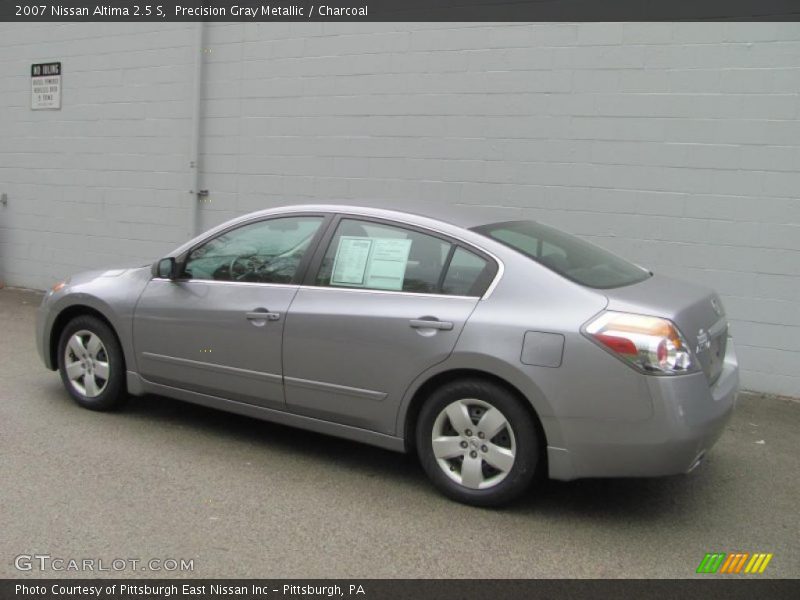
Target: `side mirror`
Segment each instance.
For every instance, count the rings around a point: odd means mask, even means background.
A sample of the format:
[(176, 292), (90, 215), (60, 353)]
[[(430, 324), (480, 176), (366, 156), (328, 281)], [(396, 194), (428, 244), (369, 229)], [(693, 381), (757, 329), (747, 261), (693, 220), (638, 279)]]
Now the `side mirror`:
[(172, 280), (177, 279), (177, 264), (174, 257), (167, 257), (159, 260), (156, 266), (156, 271), (155, 275), (158, 277), (165, 278)]

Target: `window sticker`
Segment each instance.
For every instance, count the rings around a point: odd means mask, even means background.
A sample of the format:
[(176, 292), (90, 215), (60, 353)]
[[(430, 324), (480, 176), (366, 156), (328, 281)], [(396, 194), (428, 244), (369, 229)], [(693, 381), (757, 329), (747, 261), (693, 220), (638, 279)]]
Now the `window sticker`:
[(386, 238), (382, 239), (374, 239), (374, 244), (369, 261), (366, 286), (372, 288), (391, 290), (402, 290), (412, 239)]
[(330, 284), (337, 285), (362, 286), (364, 285), (369, 256), (373, 243), (371, 239), (363, 237), (341, 236), (334, 262)]
[(341, 236), (335, 257), (330, 284), (354, 287), (365, 287), (386, 290), (402, 290), (412, 240), (395, 238), (375, 238), (351, 236)]

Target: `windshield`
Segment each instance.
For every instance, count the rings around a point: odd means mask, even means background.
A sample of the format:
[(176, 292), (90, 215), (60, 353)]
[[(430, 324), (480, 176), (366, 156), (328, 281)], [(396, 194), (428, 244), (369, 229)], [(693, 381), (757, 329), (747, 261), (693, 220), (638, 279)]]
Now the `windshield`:
[(647, 279), (651, 274), (646, 270), (615, 255), (599, 247), (556, 229), (531, 221), (513, 221), (480, 226), (472, 229), (520, 252), (553, 271), (584, 286), (601, 289), (615, 288), (633, 284)]

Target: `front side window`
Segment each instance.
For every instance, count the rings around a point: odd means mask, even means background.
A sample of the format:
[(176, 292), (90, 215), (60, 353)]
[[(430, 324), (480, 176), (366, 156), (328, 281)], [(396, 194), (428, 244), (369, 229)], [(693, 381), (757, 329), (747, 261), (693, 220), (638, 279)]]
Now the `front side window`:
[(249, 224), (224, 233), (190, 251), (184, 269), (184, 277), (195, 280), (211, 280), (265, 283), (292, 283), (298, 268), (323, 220), (322, 216), (298, 216), (272, 219)]
[(413, 230), (372, 222), (344, 218), (339, 224), (325, 255), (316, 280), (317, 285), (325, 286), (427, 293), (439, 293), (439, 282), (450, 253), (451, 243)]
[(553, 271), (571, 280), (588, 287), (603, 289), (621, 287), (640, 282), (651, 276), (648, 271), (613, 254), (595, 245), (553, 228), (530, 221), (514, 221), (475, 227), (475, 231), (513, 248)]

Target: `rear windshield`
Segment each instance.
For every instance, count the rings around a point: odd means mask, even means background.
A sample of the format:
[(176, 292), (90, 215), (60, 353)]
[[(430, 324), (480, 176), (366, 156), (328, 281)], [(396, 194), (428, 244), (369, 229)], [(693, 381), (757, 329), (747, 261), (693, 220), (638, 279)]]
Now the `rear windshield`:
[(646, 270), (615, 255), (595, 245), (553, 228), (531, 221), (515, 221), (486, 225), (474, 228), (475, 231), (513, 248), (553, 271), (584, 286), (601, 289), (615, 288), (633, 284), (647, 279), (651, 274)]

